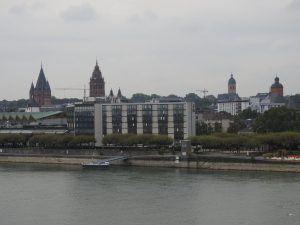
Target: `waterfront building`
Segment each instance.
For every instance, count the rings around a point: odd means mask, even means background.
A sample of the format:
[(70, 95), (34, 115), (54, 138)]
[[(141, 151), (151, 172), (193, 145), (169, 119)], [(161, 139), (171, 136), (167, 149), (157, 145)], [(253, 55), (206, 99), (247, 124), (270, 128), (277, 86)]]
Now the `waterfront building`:
[(213, 132), (217, 132), (216, 131), (225, 133), (227, 132), (230, 125), (233, 121), (233, 116), (225, 112), (218, 112), (208, 111), (210, 112), (205, 112), (197, 113), (195, 117), (196, 125), (201, 125), (201, 123), (205, 123), (208, 127), (210, 127)]
[(94, 70), (90, 79), (90, 95), (88, 96), (96, 98), (99, 97), (105, 97), (105, 82), (100, 69), (97, 60), (96, 63)]
[(233, 77), (232, 73), (231, 76), (229, 80), (228, 81), (228, 93), (224, 94), (219, 94), (217, 100), (217, 108), (218, 112), (226, 112), (231, 114), (232, 115), (236, 115), (240, 112), (248, 108), (249, 106), (249, 99), (247, 98), (240, 98), (238, 94), (236, 92), (236, 81)]
[(69, 106), (67, 110), (67, 114), (68, 128), (73, 131), (75, 135), (94, 135), (94, 102), (86, 102), (82, 103), (77, 103), (73, 105), (75, 106)]
[(69, 129), (75, 133), (75, 135), (94, 135), (94, 111), (95, 111), (94, 107), (95, 103), (102, 104), (109, 104), (122, 103), (127, 101), (127, 100), (122, 94), (120, 89), (119, 87), (118, 92), (116, 97), (113, 93), (113, 91), (111, 88), (109, 96), (106, 97), (88, 98), (83, 102), (74, 103), (74, 104), (68, 106), (66, 110), (67, 118), (67, 124)]
[(135, 134), (156, 134), (167, 135), (177, 141), (185, 139), (190, 136), (195, 135), (195, 111), (193, 103), (183, 102), (159, 102), (138, 103), (111, 103), (107, 104), (95, 103), (95, 133), (96, 143), (98, 146), (102, 145), (102, 137), (108, 134), (126, 134), (130, 133)]
[(62, 111), (51, 111), (47, 112), (0, 112), (0, 133), (32, 133), (34, 132), (39, 133), (39, 132), (43, 133), (47, 132), (49, 133), (62, 132), (66, 132), (67, 124), (66, 118), (66, 114)]
[(286, 106), (288, 101), (283, 95), (283, 86), (280, 82), (279, 84), (279, 79), (276, 75), (274, 83), (271, 85), (269, 93), (259, 93), (255, 96), (250, 97), (250, 108), (260, 113), (263, 113), (268, 110), (272, 108)]
[(293, 95), (288, 97), (288, 107), (294, 109), (298, 111), (300, 111), (300, 96), (298, 93), (297, 95)]
[(36, 107), (34, 108), (45, 106), (50, 106), (51, 104), (51, 89), (48, 81), (45, 76), (42, 65), (40, 71), (36, 84), (36, 86), (34, 86), (33, 82), (32, 82), (29, 93), (29, 108), (32, 107)]

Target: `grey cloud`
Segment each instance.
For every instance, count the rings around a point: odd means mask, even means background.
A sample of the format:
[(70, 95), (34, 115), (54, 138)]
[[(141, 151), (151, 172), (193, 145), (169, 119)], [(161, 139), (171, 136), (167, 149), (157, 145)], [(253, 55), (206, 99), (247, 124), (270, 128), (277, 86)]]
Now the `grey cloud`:
[(27, 13), (39, 10), (44, 8), (45, 7), (45, 3), (40, 1), (26, 2), (25, 1), (17, 5), (12, 6), (10, 9), (10, 11), (12, 14), (19, 15), (27, 14)]
[(68, 9), (61, 13), (62, 18), (67, 21), (88, 21), (92, 20), (97, 17), (97, 13), (94, 9), (90, 4), (85, 3), (77, 6), (72, 6), (68, 8)]
[(153, 22), (157, 20), (158, 20), (158, 15), (151, 11), (145, 11), (141, 14), (136, 14), (132, 15), (129, 19), (130, 22), (137, 23), (149, 22)]
[(300, 0), (292, 0), (290, 4), (288, 6), (289, 9), (294, 9), (299, 10), (300, 8)]
[(28, 5), (25, 3), (23, 3), (19, 5), (15, 5), (10, 8), (10, 11), (12, 14), (19, 15), (27, 13), (28, 9)]

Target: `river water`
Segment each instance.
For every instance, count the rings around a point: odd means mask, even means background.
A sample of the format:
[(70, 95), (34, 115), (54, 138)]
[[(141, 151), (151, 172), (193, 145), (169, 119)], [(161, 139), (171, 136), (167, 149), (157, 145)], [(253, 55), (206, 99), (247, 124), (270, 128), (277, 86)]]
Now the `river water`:
[(300, 225), (300, 174), (286, 173), (258, 172), (209, 171), (199, 170), (173, 169), (126, 167), (115, 167), (105, 170), (83, 170), (78, 167), (39, 166), (19, 164), (0, 164), (0, 225), (7, 225), (160, 225), (270, 225)]

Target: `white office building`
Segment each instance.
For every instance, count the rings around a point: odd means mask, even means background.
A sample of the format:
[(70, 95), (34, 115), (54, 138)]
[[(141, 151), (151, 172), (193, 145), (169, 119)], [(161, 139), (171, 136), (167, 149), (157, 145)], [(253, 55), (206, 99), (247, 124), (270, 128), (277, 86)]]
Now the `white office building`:
[(138, 134), (156, 134), (167, 135), (177, 141), (182, 140), (190, 136), (195, 135), (195, 108), (193, 103), (183, 102), (151, 102), (147, 103), (109, 103), (107, 104), (95, 103), (95, 130), (96, 146), (102, 146), (102, 139), (105, 135), (112, 134), (125, 134), (129, 133)]

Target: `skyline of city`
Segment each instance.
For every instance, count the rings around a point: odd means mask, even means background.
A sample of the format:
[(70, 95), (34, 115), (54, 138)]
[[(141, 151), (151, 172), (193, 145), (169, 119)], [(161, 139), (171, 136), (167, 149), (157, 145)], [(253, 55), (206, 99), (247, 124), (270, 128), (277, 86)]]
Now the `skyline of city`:
[[(64, 85), (66, 86), (53, 87), (51, 91), (53, 92), (52, 96), (60, 98), (82, 98), (83, 96), (83, 90), (84, 88), (88, 94), (89, 90), (89, 85), (88, 83), (83, 85), (75, 87)], [(237, 79), (237, 93), (242, 93), (242, 91), (239, 92), (239, 84), (238, 79), (234, 74), (230, 74), (227, 78), (224, 83), (224, 90), (220, 90), (215, 94), (209, 92), (205, 94), (208, 95), (212, 95), (216, 97), (217, 97), (218, 94), (226, 93), (227, 92), (226, 87), (227, 89), (227, 82), (230, 77), (234, 76), (235, 79)], [(247, 96), (239, 95), (242, 97), (248, 97), (256, 95), (258, 93), (266, 93), (270, 92), (270, 88), (272, 84), (272, 83), (276, 77), (280, 77), (277, 73), (274, 77), (273, 81), (269, 81), (269, 87), (262, 91), (258, 91), (256, 92), (251, 95)], [(207, 91), (207, 88), (205, 88), (200, 90), (199, 89), (192, 91), (187, 91), (183, 96), (179, 95), (177, 96), (183, 97), (187, 94), (191, 93), (195, 93), (196, 94), (200, 97), (204, 97), (203, 90)], [(136, 92), (133, 90), (127, 90), (124, 92), (128, 92), (132, 94), (130, 95), (129, 96), (123, 95), (130, 98), (133, 94), (140, 93), (151, 95), (152, 94), (159, 94), (156, 92), (150, 93), (140, 92)], [(106, 96), (108, 96), (111, 89), (116, 91), (119, 88), (123, 89), (121, 88), (123, 87), (113, 88), (108, 88), (107, 86), (107, 89), (105, 93)], [(20, 97), (22, 98), (12, 99), (2, 98), (3, 101), (5, 99), (8, 100), (27, 99), (27, 97)], [(284, 95), (289, 95), (298, 94), (300, 93), (296, 93), (290, 94), (286, 93), (286, 88), (284, 82), (283, 85), (285, 89)], [(35, 84), (35, 83), (34, 79), (38, 80), (38, 76), (35, 77), (37, 78), (33, 78), (31, 83), (29, 84)], [(173, 92), (172, 93), (168, 93), (165, 95), (161, 95), (164, 96), (172, 95), (175, 93)], [(44, 70), (43, 62), (42, 64), (41, 62), (40, 69)], [(46, 79), (49, 80), (49, 76), (45, 75)], [(96, 65), (98, 65), (98, 60), (96, 60)], [(92, 76), (94, 72), (91, 72), (90, 76)], [(101, 65), (100, 67), (100, 71), (102, 72)], [(28, 89), (27, 87), (27, 91), (28, 93)], [(61, 93), (63, 93), (63, 97), (62, 95)], [(54, 94), (57, 93), (58, 95)], [(46, 71), (45, 74), (47, 74)], [(105, 77), (104, 74), (103, 77)]]
[(107, 90), (121, 88), (124, 95), (129, 97), (134, 93), (140, 93), (165, 95), (172, 94), (183, 96), (188, 93), (204, 88), (214, 95), (226, 92), (226, 81), (232, 72), (237, 80), (237, 91), (240, 96), (250, 96), (260, 92), (266, 92), (277, 73), (285, 87), (285, 95), (298, 93), (300, 46), (300, 33), (297, 28), (300, 24), (300, 0), (285, 0), (247, 1), (229, 0), (225, 2), (220, 0), (187, 0), (183, 5), (181, 1), (132, 1), (125, 0), (117, 3), (109, 1), (82, 0), (71, 1), (39, 1), (35, 0), (21, 1), (11, 1), (5, 0), (0, 2), (0, 25), (2, 32), (0, 39), (0, 72), (2, 80), (0, 87), (0, 95), (2, 99), (18, 99), (27, 96), (28, 84), (37, 78), (40, 61), (43, 61), (46, 76), (53, 87), (53, 95), (59, 97), (81, 97), (83, 93), (71, 92), (65, 93), (56, 91), (55, 88), (71, 87), (80, 88), (87, 86), (96, 58), (106, 80)]

